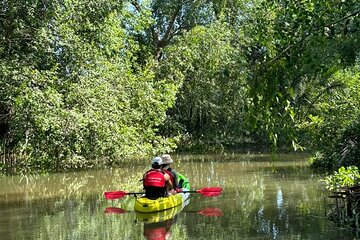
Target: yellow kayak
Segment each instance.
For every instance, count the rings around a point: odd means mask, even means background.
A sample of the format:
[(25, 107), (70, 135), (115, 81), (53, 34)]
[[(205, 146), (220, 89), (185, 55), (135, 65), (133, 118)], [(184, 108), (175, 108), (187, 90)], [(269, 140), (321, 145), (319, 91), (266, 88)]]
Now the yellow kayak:
[[(173, 208), (177, 206), (181, 205), (189, 198), (190, 194), (191, 193), (176, 193), (178, 194), (167, 196), (169, 197), (161, 197), (154, 200), (146, 198), (147, 197), (140, 197), (135, 200), (134, 210), (138, 212), (145, 213), (150, 213), (162, 211)], [(182, 178), (184, 183), (186, 179), (186, 186), (185, 184), (181, 185), (183, 186), (183, 191), (185, 191), (189, 189), (189, 184), (185, 177), (183, 175), (179, 174), (178, 173), (180, 181)]]
[(188, 199), (190, 194), (188, 193), (177, 193), (176, 195), (172, 195), (167, 197), (161, 197), (155, 200), (149, 199), (145, 197), (140, 197), (136, 199), (134, 207), (135, 211), (143, 213), (149, 213), (161, 211), (173, 208), (180, 205)]
[(189, 203), (190, 199), (189, 199), (184, 202), (184, 203), (177, 206), (173, 208), (162, 211), (155, 212), (149, 213), (140, 212), (136, 211), (136, 217), (139, 221), (147, 223), (156, 223), (161, 222), (174, 218), (175, 214), (176, 215)]

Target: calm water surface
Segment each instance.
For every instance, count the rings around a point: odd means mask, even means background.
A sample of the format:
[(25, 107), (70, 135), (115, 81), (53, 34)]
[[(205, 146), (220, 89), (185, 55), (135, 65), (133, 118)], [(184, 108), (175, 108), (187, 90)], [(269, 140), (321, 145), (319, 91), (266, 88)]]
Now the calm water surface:
[[(193, 194), (188, 205), (178, 212), (166, 212), (161, 216), (164, 221), (151, 223), (131, 210), (134, 198), (129, 196), (112, 202), (104, 199), (102, 193), (106, 191), (118, 190), (141, 191), (140, 175), (147, 169), (146, 163), (129, 167), (85, 172), (53, 174), (38, 176), (0, 176), (0, 239), (166, 239), (245, 239), (357, 239), (357, 233), (336, 227), (326, 220), (326, 197), (328, 193), (320, 181), (321, 177), (311, 173), (304, 157), (297, 155), (282, 155), (277, 157), (264, 155), (241, 155), (221, 156), (217, 155), (189, 156), (173, 156), (176, 163), (172, 166), (189, 178), (192, 188), (197, 189), (208, 186), (221, 186), (224, 190), (220, 197), (207, 198), (199, 194)], [(106, 207), (117, 207), (128, 211), (124, 213), (112, 214), (104, 214)]]

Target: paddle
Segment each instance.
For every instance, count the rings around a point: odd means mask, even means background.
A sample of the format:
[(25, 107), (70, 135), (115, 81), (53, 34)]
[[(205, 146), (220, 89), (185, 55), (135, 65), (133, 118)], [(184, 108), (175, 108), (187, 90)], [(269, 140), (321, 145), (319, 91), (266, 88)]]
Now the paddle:
[(127, 195), (131, 195), (144, 194), (140, 192), (137, 193), (133, 192), (117, 191), (110, 191), (108, 192), (104, 192), (104, 195), (107, 200), (118, 199), (122, 198)]
[[(193, 212), (204, 216), (211, 217), (213, 216), (218, 217), (223, 216), (224, 214), (221, 210), (221, 209), (213, 207), (208, 207), (210, 208), (206, 208), (199, 211), (187, 211), (185, 212), (191, 213)], [(107, 207), (104, 212), (106, 214), (124, 214), (129, 212), (121, 208), (113, 207)]]
[[(217, 187), (206, 187), (198, 190), (184, 191), (182, 192), (185, 193), (198, 193), (204, 196), (209, 197), (213, 197), (221, 195), (222, 189), (223, 188)], [(104, 195), (107, 200), (119, 199), (125, 197), (123, 196), (129, 195), (144, 194), (142, 193), (136, 193), (121, 191), (113, 191), (109, 192), (104, 192)]]
[(218, 196), (221, 194), (222, 190), (222, 188), (218, 187), (207, 187), (197, 190), (185, 191), (181, 191), (184, 193), (199, 193), (207, 197), (211, 197)]
[(217, 187), (206, 187), (198, 190), (184, 191), (181, 192), (185, 193), (199, 193), (206, 197), (213, 197), (221, 195), (222, 189), (223, 188)]

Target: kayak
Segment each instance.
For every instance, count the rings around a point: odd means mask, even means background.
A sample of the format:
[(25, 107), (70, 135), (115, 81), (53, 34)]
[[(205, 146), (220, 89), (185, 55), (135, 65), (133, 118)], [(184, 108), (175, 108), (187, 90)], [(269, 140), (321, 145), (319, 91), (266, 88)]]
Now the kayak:
[[(181, 205), (190, 197), (190, 193), (186, 192), (183, 192), (172, 195), (165, 197), (161, 197), (154, 200), (152, 199), (147, 198), (143, 196), (139, 197), (135, 200), (134, 209), (136, 212), (145, 213), (151, 213), (158, 212), (173, 208)], [(178, 174), (178, 179), (179, 185), (183, 191), (187, 191), (190, 190), (190, 185), (188, 181), (182, 174)]]

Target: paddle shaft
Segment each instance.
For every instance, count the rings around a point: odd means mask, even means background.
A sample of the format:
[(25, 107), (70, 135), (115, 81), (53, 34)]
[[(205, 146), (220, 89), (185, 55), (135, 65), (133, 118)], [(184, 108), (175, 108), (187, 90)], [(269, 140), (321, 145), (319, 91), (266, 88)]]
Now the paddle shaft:
[(210, 197), (214, 197), (219, 196), (221, 195), (221, 191), (201, 191), (197, 190), (199, 191), (184, 191), (184, 193), (197, 193), (203, 195), (201, 196)]
[(141, 192), (133, 192), (117, 191), (114, 191), (110, 192), (104, 192), (104, 195), (106, 199), (110, 200), (122, 198), (127, 195), (135, 195), (135, 196), (139, 194), (144, 194)]
[[(197, 190), (189, 190), (181, 191), (184, 193), (198, 193), (208, 197), (218, 196), (221, 194), (222, 188), (216, 187), (214, 188), (204, 188)], [(111, 192), (104, 192), (105, 198), (110, 200), (111, 199), (118, 199), (123, 197), (127, 195), (131, 195), (144, 194), (143, 192), (133, 192), (117, 191), (113, 191)]]
[(181, 193), (199, 193), (198, 190), (190, 190), (188, 191), (181, 191)]
[(222, 188), (218, 187), (206, 187), (201, 189), (195, 190), (189, 190), (183, 191), (181, 192), (188, 193), (220, 193), (222, 192)]

